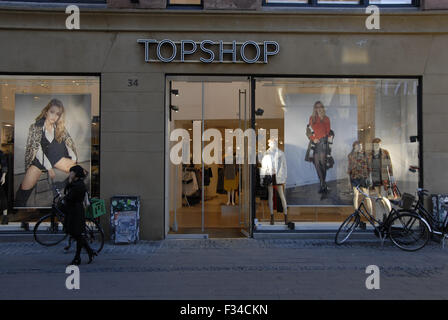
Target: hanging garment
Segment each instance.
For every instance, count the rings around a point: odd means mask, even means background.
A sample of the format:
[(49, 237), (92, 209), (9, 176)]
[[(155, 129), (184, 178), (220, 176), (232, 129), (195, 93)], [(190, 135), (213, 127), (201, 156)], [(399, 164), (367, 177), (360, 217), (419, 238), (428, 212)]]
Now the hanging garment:
[(195, 171), (191, 171), (187, 170), (183, 172), (182, 183), (182, 193), (187, 196), (193, 195), (199, 188), (196, 176)]
[(217, 188), (216, 193), (221, 194), (226, 194), (226, 192), (224, 189), (224, 168), (218, 168), (218, 175)]
[(213, 177), (212, 170), (209, 166), (208, 168), (205, 168), (204, 177), (204, 185), (206, 186), (210, 185), (210, 179)]

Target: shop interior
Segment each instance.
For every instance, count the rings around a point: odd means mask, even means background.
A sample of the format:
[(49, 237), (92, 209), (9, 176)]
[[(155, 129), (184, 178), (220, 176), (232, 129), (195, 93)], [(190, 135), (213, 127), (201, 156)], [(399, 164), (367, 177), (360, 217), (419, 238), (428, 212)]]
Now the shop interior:
[[(240, 164), (225, 164), (226, 152), (223, 147), (220, 164), (214, 163), (209, 164), (197, 163), (175, 165), (169, 161), (170, 175), (169, 191), (170, 225), (170, 234), (206, 234), (212, 237), (240, 237), (245, 229), (245, 224), (249, 223), (250, 192), (249, 187), (249, 166)], [(225, 129), (246, 128), (250, 126), (249, 107), (249, 86), (247, 81), (220, 80), (203, 82), (199, 81), (171, 81), (172, 94), (171, 101), (171, 119), (169, 123), (170, 133), (176, 129), (185, 129), (189, 133), (191, 144), (190, 159), (193, 163), (193, 121), (199, 122), (201, 130), (214, 129), (219, 131), (224, 144)], [(237, 152), (235, 142), (232, 150), (227, 152), (231, 156)], [(172, 147), (176, 142), (171, 142)]]
[[(386, 79), (260, 78), (255, 80), (255, 131), (265, 130), (268, 140), (270, 129), (278, 129), (278, 149), (285, 153), (288, 173), (285, 189), (287, 208), (283, 209), (281, 198), (278, 192), (273, 193), (273, 210), (270, 209), (265, 188), (258, 179), (250, 182), (250, 175), (238, 181), (246, 184), (247, 188), (236, 187), (233, 206), (231, 194), (224, 187), (224, 165), (170, 165), (169, 202), (169, 234), (207, 234), (211, 237), (230, 237), (245, 236), (244, 222), (252, 213), (259, 230), (287, 230), (284, 214), (286, 210), (288, 221), (295, 222), (295, 230), (316, 229), (333, 229), (351, 213), (362, 197), (355, 192), (348, 173), (348, 157), (356, 140), (361, 144), (366, 155), (372, 152), (373, 139), (380, 138), (382, 147), (390, 153), (394, 173), (392, 177), (402, 192), (414, 192), (418, 184), (418, 176), (408, 173), (409, 165), (418, 165), (418, 143), (409, 139), (417, 135), (417, 79)], [(185, 128), (190, 134), (193, 130), (193, 121), (199, 121), (204, 130), (215, 127), (224, 137), (224, 129), (250, 128), (250, 102), (247, 96), (246, 109), (241, 107), (241, 90), (246, 90), (249, 97), (250, 81), (210, 81), (199, 79), (171, 80), (171, 88), (175, 93), (168, 99), (171, 104), (170, 132), (177, 128)], [(328, 170), (326, 179), (330, 191), (324, 195), (318, 192), (319, 179), (314, 164), (304, 160), (308, 142), (306, 129), (316, 101), (321, 101), (331, 121), (331, 128), (334, 132), (334, 141), (331, 146), (331, 155), (334, 159), (334, 166)], [(186, 196), (185, 185), (194, 175), (196, 180), (196, 192)], [(250, 209), (250, 183), (256, 184), (254, 214)], [(379, 219), (385, 211), (384, 203), (375, 203), (372, 209)], [(384, 198), (388, 197), (386, 188), (368, 189), (373, 196), (377, 190)], [(258, 150), (257, 170), (260, 170), (262, 150)], [(244, 170), (244, 165), (238, 165), (236, 171)], [(204, 183), (201, 176), (204, 169), (206, 173)], [(239, 200), (246, 193), (248, 200)], [(271, 222), (271, 212), (274, 216), (274, 226)], [(182, 175), (190, 170), (195, 173)]]

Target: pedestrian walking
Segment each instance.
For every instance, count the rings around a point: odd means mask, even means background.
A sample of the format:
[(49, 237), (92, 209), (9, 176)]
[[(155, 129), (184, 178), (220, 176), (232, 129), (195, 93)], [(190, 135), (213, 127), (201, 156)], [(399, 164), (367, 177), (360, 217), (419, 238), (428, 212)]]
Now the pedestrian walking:
[(66, 231), (72, 238), (76, 240), (76, 253), (71, 265), (81, 265), (81, 258), (80, 256), (82, 248), (84, 247), (88, 254), (89, 258), (89, 265), (97, 254), (88, 244), (84, 236), (85, 230), (85, 214), (83, 202), (87, 191), (83, 179), (85, 178), (86, 174), (83, 168), (79, 165), (75, 165), (69, 169), (69, 180), (64, 190), (65, 196), (63, 200), (66, 223)]

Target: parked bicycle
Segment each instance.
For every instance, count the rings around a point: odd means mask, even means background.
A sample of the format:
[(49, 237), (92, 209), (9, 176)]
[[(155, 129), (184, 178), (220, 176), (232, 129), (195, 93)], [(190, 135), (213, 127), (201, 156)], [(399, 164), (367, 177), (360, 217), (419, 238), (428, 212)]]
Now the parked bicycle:
[[(355, 212), (350, 215), (346, 219), (341, 225), (338, 230), (335, 237), (335, 243), (340, 245), (347, 241), (355, 230), (363, 225), (362, 217), (373, 227), (375, 235), (380, 238), (382, 247), (386, 238), (388, 238), (399, 248), (406, 251), (415, 251), (424, 247), (429, 239), (430, 233), (428, 223), (416, 213), (400, 210), (393, 208), (388, 214), (384, 216), (382, 221), (377, 220), (367, 209), (365, 203), (366, 199), (372, 199), (375, 204), (381, 197), (374, 197), (364, 193), (357, 185), (358, 190), (364, 197)], [(391, 201), (392, 204), (397, 205), (401, 202), (398, 201)]]
[[(59, 189), (55, 189), (56, 194), (53, 199), (51, 210), (51, 213), (48, 214), (39, 219), (34, 228), (34, 239), (40, 244), (46, 246), (53, 246), (59, 244), (68, 237), (68, 235), (65, 230), (64, 219), (64, 214), (61, 209), (62, 207), (61, 203), (62, 195)], [(104, 233), (96, 218), (95, 219), (86, 218), (85, 237), (92, 249), (99, 253), (102, 249), (104, 245)], [(69, 237), (68, 244), (64, 249), (68, 250), (71, 245), (71, 237)]]
[[(414, 195), (407, 194), (408, 200), (412, 207), (410, 211), (418, 215), (423, 219), (427, 221), (429, 225), (429, 230), (431, 235), (437, 237), (441, 238), (442, 242), (442, 247), (445, 248), (445, 241), (448, 237), (448, 214), (440, 221), (440, 217), (436, 216), (428, 211), (424, 206), (424, 200), (425, 196), (429, 196), (428, 192), (429, 191), (421, 188), (417, 188), (417, 193), (418, 197), (416, 201)], [(412, 172), (417, 172), (420, 168), (416, 166), (410, 166), (409, 170)], [(444, 202), (440, 207), (448, 212), (448, 202)]]

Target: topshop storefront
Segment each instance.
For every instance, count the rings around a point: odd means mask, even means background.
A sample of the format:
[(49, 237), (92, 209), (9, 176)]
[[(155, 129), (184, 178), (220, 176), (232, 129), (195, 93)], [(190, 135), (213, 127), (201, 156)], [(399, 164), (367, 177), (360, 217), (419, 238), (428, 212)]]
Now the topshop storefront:
[[(382, 12), (380, 31), (365, 29), (365, 15), (360, 10), (251, 12), (83, 9), (80, 30), (65, 30), (65, 11), (56, 8), (38, 9), (1, 8), (0, 12), (2, 49), (0, 53), (0, 91), (1, 147), (4, 154), (6, 206), (9, 223), (34, 222), (51, 204), (51, 186), (64, 184), (69, 166), (77, 161), (90, 173), (86, 182), (92, 195), (108, 200), (115, 195), (137, 195), (141, 197), (140, 225), (141, 239), (153, 240), (169, 237), (256, 237), (282, 233), (299, 234), (317, 230), (333, 232), (362, 198), (354, 186), (360, 184), (365, 192), (385, 198), (383, 206), (374, 205), (372, 210), (378, 218), (394, 195), (395, 185), (403, 192), (413, 193), (419, 185), (435, 193), (445, 193), (448, 174), (444, 167), (448, 152), (445, 142), (448, 112), (444, 106), (448, 93), (448, 66), (444, 53), (448, 48), (448, 21), (444, 13), (399, 10)], [(42, 132), (53, 116), (57, 118), (53, 135)], [(48, 152), (46, 142), (60, 145), (59, 151)], [(409, 172), (410, 165), (420, 167), (417, 173)], [(104, 217), (103, 226), (108, 230), (108, 219)]]

